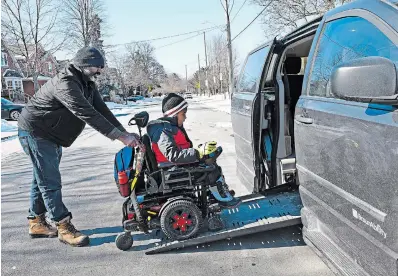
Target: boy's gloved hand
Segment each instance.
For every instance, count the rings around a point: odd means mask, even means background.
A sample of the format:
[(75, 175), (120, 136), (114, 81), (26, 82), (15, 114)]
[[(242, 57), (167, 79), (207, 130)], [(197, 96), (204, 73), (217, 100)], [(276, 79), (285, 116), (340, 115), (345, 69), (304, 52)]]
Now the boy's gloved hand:
[(222, 153), (222, 149), (219, 145), (219, 147), (217, 147), (217, 142), (213, 141), (209, 141), (204, 144), (200, 144), (197, 149), (199, 153), (201, 163), (202, 162), (206, 162), (204, 163), (209, 164), (214, 163), (218, 156)]

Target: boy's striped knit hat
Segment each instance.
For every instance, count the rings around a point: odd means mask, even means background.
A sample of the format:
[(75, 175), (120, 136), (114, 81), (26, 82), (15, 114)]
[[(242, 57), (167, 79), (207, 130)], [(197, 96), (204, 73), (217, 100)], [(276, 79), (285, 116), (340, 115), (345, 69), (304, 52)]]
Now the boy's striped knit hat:
[(181, 111), (187, 108), (188, 107), (188, 103), (186, 102), (184, 98), (174, 93), (170, 93), (166, 95), (162, 101), (162, 111), (165, 117), (174, 117)]

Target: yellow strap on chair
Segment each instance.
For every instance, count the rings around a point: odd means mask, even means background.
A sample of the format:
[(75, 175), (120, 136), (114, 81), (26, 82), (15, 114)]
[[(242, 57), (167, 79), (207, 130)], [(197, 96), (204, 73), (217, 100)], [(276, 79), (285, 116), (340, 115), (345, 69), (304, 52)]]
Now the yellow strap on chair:
[(136, 174), (134, 177), (134, 178), (131, 183), (131, 190), (132, 192), (135, 188), (138, 178), (139, 174)]

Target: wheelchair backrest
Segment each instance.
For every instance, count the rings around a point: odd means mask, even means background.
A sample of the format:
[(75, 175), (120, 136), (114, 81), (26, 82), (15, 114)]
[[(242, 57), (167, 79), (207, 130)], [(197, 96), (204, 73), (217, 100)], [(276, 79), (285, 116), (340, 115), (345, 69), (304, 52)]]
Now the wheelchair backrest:
[(158, 169), (156, 158), (152, 150), (150, 137), (146, 134), (145, 133), (142, 137), (142, 141), (146, 148), (146, 157), (147, 165), (150, 171), (153, 172), (157, 171)]

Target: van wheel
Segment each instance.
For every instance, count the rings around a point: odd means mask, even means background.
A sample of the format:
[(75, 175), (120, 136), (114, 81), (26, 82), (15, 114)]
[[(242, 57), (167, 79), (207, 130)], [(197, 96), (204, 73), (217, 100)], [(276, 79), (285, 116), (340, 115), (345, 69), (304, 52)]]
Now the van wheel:
[(170, 239), (175, 240), (182, 240), (190, 238), (196, 235), (200, 229), (202, 222), (202, 213), (198, 207), (191, 201), (187, 200), (179, 200), (172, 202), (166, 206), (161, 215), (160, 221), (162, 230), (166, 236)]

